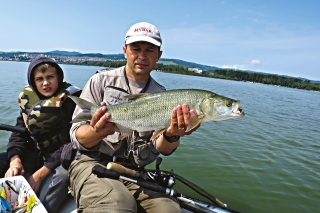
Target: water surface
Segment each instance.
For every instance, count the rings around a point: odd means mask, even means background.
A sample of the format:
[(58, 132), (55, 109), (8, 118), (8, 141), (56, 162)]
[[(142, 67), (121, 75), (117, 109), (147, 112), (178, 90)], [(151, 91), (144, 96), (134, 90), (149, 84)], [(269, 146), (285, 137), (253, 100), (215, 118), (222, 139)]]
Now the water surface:
[[(251, 213), (279, 212), (283, 213), (300, 212), (319, 212), (320, 190), (320, 135), (319, 131), (320, 121), (320, 93), (267, 85), (232, 81), (157, 72), (151, 74), (157, 81), (168, 89), (185, 88), (193, 88), (206, 89), (232, 98), (241, 100), (241, 105), (246, 114), (243, 118), (202, 124), (200, 128), (191, 135), (182, 138), (181, 144), (175, 153), (168, 157), (164, 157), (160, 168), (171, 170), (193, 181), (236, 210)], [(0, 123), (14, 125), (18, 112), (17, 97), (23, 86), (27, 84), (26, 71), (29, 63), (21, 62), (0, 62)], [(96, 67), (69, 65), (61, 65), (65, 72), (65, 80), (79, 87), (83, 87), (90, 76), (101, 67)], [(0, 131), (0, 150), (4, 150), (10, 133), (5, 131)], [(153, 163), (149, 168), (154, 168)]]

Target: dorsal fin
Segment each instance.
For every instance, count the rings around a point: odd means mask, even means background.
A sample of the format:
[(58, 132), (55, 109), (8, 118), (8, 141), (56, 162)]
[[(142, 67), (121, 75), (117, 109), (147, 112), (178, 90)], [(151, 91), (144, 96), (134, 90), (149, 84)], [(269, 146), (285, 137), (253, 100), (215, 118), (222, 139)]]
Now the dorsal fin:
[(132, 94), (124, 96), (124, 97), (129, 99), (130, 100), (134, 100), (145, 97), (145, 96), (149, 94), (147, 93), (140, 93), (138, 94)]

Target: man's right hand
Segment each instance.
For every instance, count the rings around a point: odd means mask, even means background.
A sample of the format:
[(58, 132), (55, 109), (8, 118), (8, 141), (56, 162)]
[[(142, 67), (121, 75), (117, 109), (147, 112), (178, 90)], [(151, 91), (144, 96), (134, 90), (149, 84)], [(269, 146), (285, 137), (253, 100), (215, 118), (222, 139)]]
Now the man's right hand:
[(85, 147), (90, 148), (95, 146), (104, 138), (109, 135), (111, 135), (115, 132), (116, 128), (116, 127), (115, 123), (108, 121), (111, 117), (110, 113), (107, 113), (107, 111), (106, 104), (103, 102), (101, 103), (102, 107), (95, 112), (90, 122), (90, 125), (82, 125), (77, 129), (76, 134), (77, 140)]
[(24, 168), (21, 161), (20, 157), (18, 155), (14, 155), (10, 160), (10, 166), (6, 173), (5, 172), (5, 177), (11, 177), (19, 175), (23, 175), (25, 173)]
[(90, 124), (91, 127), (93, 132), (97, 133), (102, 136), (102, 139), (108, 135), (112, 135), (115, 131), (115, 124), (111, 122), (109, 122), (110, 117), (111, 117), (110, 113), (107, 113), (106, 103), (104, 102), (101, 103), (102, 107), (98, 110), (96, 111), (92, 117)]

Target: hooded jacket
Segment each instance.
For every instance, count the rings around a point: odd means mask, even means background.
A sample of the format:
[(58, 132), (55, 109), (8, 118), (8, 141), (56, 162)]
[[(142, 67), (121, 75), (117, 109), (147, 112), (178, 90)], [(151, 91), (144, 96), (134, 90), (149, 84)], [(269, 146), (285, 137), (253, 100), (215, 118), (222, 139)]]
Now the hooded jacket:
[(35, 91), (40, 99), (47, 99), (37, 91), (33, 76), (33, 73), (37, 66), (41, 64), (47, 63), (55, 67), (57, 71), (57, 73), (59, 77), (59, 88), (61, 88), (63, 82), (64, 76), (63, 70), (62, 69), (53, 59), (49, 58), (40, 55), (36, 57), (30, 62), (30, 63), (28, 67), (27, 77), (29, 86)]
[[(74, 102), (70, 99), (66, 99), (63, 103), (61, 107), (61, 111), (65, 116), (64, 122), (61, 123), (61, 129), (60, 133), (62, 143), (58, 144), (49, 151), (47, 150), (41, 150), (42, 154), (43, 153), (49, 152), (50, 154), (44, 163), (45, 166), (52, 171), (60, 164), (60, 157), (62, 148), (64, 144), (70, 142), (69, 130), (71, 126), (70, 122), (72, 118), (72, 116), (75, 106)], [(59, 79), (59, 86), (57, 91), (60, 91), (64, 88), (68, 87), (70, 84), (63, 82), (64, 75), (63, 71), (59, 65), (53, 60), (49, 58), (42, 56), (38, 56), (32, 60), (29, 65), (27, 75), (29, 86), (36, 94), (41, 101), (48, 98), (39, 93), (36, 88), (33, 76), (34, 71), (39, 64), (48, 63), (56, 68)], [(7, 152), (9, 161), (15, 155), (19, 155), (23, 162), (25, 156), (29, 149), (37, 149), (35, 141), (30, 138), (30, 137), (17, 132), (13, 132), (10, 137), (9, 142), (7, 146)], [(16, 126), (26, 128), (26, 126), (21, 112), (16, 122)]]

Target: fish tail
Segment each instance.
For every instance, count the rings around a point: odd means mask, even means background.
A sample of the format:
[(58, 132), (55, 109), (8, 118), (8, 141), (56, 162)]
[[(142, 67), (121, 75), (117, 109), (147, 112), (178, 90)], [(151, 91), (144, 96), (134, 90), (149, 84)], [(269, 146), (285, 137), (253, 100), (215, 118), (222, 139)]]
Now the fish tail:
[(70, 122), (72, 123), (76, 123), (81, 121), (90, 120), (91, 120), (92, 117), (91, 112), (91, 108), (98, 106), (95, 104), (90, 102), (75, 96), (67, 96), (70, 98), (75, 102), (78, 107), (79, 107), (84, 111), (80, 113)]
[(92, 116), (90, 113), (86, 113), (82, 112), (80, 113), (73, 119), (72, 120), (70, 123), (77, 123), (82, 121), (91, 120)]
[(67, 96), (70, 98), (83, 110), (90, 111), (91, 108), (97, 106), (96, 104), (90, 102), (75, 96)]

